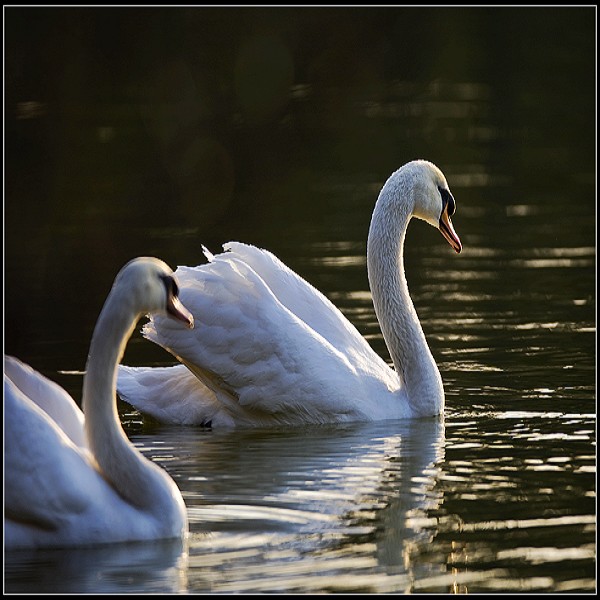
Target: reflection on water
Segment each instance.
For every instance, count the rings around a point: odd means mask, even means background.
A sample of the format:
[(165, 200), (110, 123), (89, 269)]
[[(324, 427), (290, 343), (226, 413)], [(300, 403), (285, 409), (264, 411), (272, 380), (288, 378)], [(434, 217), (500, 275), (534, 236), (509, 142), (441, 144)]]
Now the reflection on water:
[(18, 553), (7, 554), (7, 591), (54, 592), (84, 591), (109, 592), (298, 592), (402, 592), (585, 591), (594, 589), (595, 543), (594, 489), (595, 457), (588, 444), (594, 435), (592, 415), (514, 412), (488, 415), (474, 410), (448, 418), (445, 427), (439, 420), (327, 426), (318, 426), (305, 431), (283, 429), (221, 433), (190, 428), (160, 428), (130, 435), (140, 450), (169, 471), (183, 492), (190, 519), (190, 537), (186, 548), (156, 544), (81, 551), (55, 551), (23, 556)]
[[(200, 569), (206, 552), (211, 554), (210, 564), (213, 591), (270, 591), (281, 590), (306, 592), (355, 590), (365, 586), (374, 591), (393, 591), (401, 580), (404, 586), (409, 580), (400, 576), (408, 567), (403, 542), (410, 538), (415, 542), (421, 535), (415, 517), (429, 506), (437, 506), (439, 499), (432, 489), (431, 477), (443, 450), (443, 425), (431, 420), (412, 430), (400, 423), (392, 427), (366, 426), (318, 427), (309, 432), (287, 431), (237, 434), (235, 444), (218, 436), (209, 437), (196, 458), (193, 470), (201, 469), (206, 480), (198, 485), (198, 495), (186, 499), (193, 519), (192, 532), (198, 527), (211, 533), (193, 542), (190, 555)], [(220, 464), (212, 462), (217, 455), (227, 462), (230, 470), (224, 474)], [(258, 532), (245, 541), (241, 534), (254, 528)], [(352, 578), (339, 579), (341, 572), (352, 573)], [(231, 581), (232, 568), (236, 573), (235, 582)]]
[[(472, 418), (466, 421), (451, 420), (447, 427), (446, 461), (441, 486), (447, 488), (445, 508), (450, 514), (461, 514), (460, 538), (464, 556), (454, 563), (454, 567), (471, 568), (481, 562), (492, 562), (497, 566), (519, 575), (524, 589), (567, 591), (571, 589), (594, 589), (595, 580), (591, 570), (595, 560), (594, 539), (595, 535), (594, 488), (595, 456), (590, 447), (595, 435), (593, 415), (538, 414), (520, 412)], [(490, 581), (490, 589), (502, 589), (502, 583)], [(575, 551), (570, 541), (576, 538), (582, 542)], [(561, 582), (556, 582), (567, 572), (571, 575)], [(507, 589), (518, 589), (514, 581)]]
[(150, 544), (122, 544), (66, 550), (53, 549), (34, 551), (25, 550), (6, 552), (4, 556), (5, 575), (4, 591), (8, 593), (27, 593), (31, 594), (48, 593), (77, 594), (127, 594), (134, 588), (151, 593), (171, 594), (186, 591), (185, 579), (188, 559), (185, 544), (180, 540), (154, 542)]

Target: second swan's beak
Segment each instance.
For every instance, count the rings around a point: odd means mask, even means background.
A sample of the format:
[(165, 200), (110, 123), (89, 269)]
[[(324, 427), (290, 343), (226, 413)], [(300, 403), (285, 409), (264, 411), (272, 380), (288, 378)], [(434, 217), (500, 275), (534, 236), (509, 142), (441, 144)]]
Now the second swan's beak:
[(460, 240), (453, 227), (448, 211), (448, 206), (445, 205), (440, 216), (438, 228), (444, 237), (456, 252), (460, 253), (462, 249), (462, 245)]
[(167, 311), (169, 315), (179, 320), (184, 322), (190, 329), (194, 328), (194, 317), (181, 302), (178, 297), (171, 294), (169, 296), (167, 307)]

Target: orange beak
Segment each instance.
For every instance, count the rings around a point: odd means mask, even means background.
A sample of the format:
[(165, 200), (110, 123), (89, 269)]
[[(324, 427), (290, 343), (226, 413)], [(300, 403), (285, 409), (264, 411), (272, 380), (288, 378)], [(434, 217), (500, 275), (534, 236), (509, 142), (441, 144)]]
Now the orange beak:
[(181, 302), (178, 297), (171, 294), (169, 294), (167, 309), (168, 314), (174, 318), (184, 322), (188, 328), (193, 329), (194, 327), (194, 317)]
[(460, 253), (462, 249), (462, 245), (460, 240), (453, 227), (446, 205), (443, 209), (439, 221), (439, 230), (448, 242), (455, 252)]

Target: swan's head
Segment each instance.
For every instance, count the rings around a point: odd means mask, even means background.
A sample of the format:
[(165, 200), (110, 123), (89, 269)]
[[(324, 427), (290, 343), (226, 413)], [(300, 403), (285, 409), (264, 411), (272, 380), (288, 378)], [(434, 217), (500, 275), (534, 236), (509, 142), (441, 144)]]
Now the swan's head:
[(454, 214), (456, 207), (454, 198), (450, 191), (445, 177), (439, 168), (430, 162), (422, 160), (417, 160), (409, 163), (400, 169), (412, 181), (414, 198), (414, 203), (413, 215), (427, 222), (438, 229), (454, 250), (459, 254), (463, 248), (459, 238), (454, 229), (450, 217)]
[(136, 312), (144, 314), (165, 312), (174, 318), (184, 322), (190, 328), (194, 328), (194, 320), (192, 314), (184, 307), (179, 298), (179, 289), (174, 274), (168, 265), (161, 260), (151, 257), (140, 257), (132, 260), (123, 267), (115, 279), (114, 288), (121, 288)]

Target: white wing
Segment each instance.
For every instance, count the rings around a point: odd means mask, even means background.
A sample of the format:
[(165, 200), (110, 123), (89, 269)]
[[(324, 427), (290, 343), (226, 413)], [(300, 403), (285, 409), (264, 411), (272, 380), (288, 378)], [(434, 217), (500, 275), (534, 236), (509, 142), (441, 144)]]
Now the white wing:
[(184, 365), (178, 365), (171, 367), (130, 367), (121, 365), (119, 369), (118, 382), (118, 392), (121, 398), (139, 410), (160, 422), (183, 425), (211, 425), (216, 420), (227, 419), (226, 413), (219, 417), (222, 406), (214, 393), (209, 389)]
[(229, 260), (234, 257), (253, 269), (283, 306), (328, 341), (331, 345), (354, 361), (361, 363), (363, 368), (368, 365), (376, 372), (380, 370), (386, 375), (390, 370), (385, 363), (372, 349), (361, 334), (328, 298), (287, 266), (269, 251), (238, 242), (229, 242), (223, 246), (228, 253), (217, 255), (214, 260)]
[(38, 405), (39, 397), (35, 401), (24, 394), (5, 373), (4, 378), (4, 531), (6, 548), (29, 548), (53, 546), (63, 546), (144, 539), (152, 534), (152, 523), (134, 506), (126, 502), (100, 473), (89, 450), (75, 444), (56, 422)]
[[(375, 416), (366, 402), (384, 388), (388, 393), (399, 386), (397, 377), (332, 303), (270, 253), (239, 243), (231, 243), (226, 246), (229, 251), (216, 256), (207, 264), (196, 267), (179, 267), (176, 272), (181, 290), (181, 300), (195, 316), (196, 326), (193, 330), (184, 329), (172, 320), (156, 316), (144, 328), (144, 335), (170, 351), (194, 373), (213, 393), (222, 410), (236, 423), (274, 423), (330, 422), (334, 420), (370, 419)], [(153, 383), (166, 390), (170, 373), (162, 372)], [(125, 372), (121, 369), (118, 387), (122, 394), (121, 378)], [(192, 389), (188, 379), (185, 384), (186, 392)], [(182, 370), (175, 374), (182, 378)], [(179, 401), (170, 394), (171, 401)], [(137, 377), (133, 370), (128, 374)]]
[(95, 492), (101, 479), (97, 472), (90, 465), (87, 452), (75, 445), (56, 423), (34, 402), (29, 398), (5, 375), (4, 380), (4, 405), (5, 439), (4, 451), (5, 517), (11, 521), (22, 523), (31, 528), (51, 531), (61, 529), (66, 521), (85, 512), (94, 501)]
[(70, 395), (60, 386), (18, 359), (12, 356), (4, 355), (4, 373), (23, 394), (35, 403), (56, 422), (62, 431), (79, 447), (87, 447), (84, 430), (84, 417), (82, 412)]

